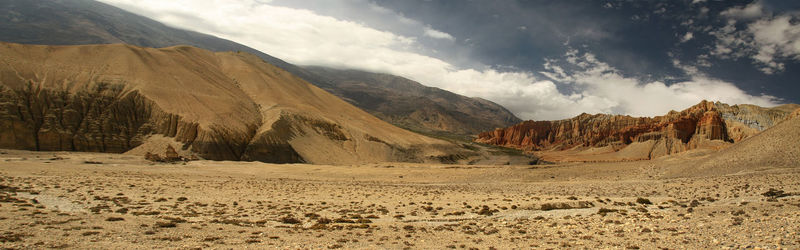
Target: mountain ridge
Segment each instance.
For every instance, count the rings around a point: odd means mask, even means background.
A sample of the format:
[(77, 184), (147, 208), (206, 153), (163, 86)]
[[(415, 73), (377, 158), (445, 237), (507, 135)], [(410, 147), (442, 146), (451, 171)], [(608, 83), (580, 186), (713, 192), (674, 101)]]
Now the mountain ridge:
[(374, 73), (358, 70), (341, 70), (316, 66), (304, 66), (304, 68), (315, 74), (328, 78), (335, 88), (327, 89), (353, 104), (393, 124), (417, 131), (432, 132), (448, 131), (458, 134), (476, 134), (483, 131), (516, 123), (522, 121), (504, 107), (483, 99), (467, 97), (437, 88), (425, 86), (410, 79), (383, 73)]
[[(352, 101), (366, 95), (371, 95), (383, 100), (393, 100), (391, 94), (404, 91), (398, 87), (384, 86), (383, 90), (370, 92), (339, 88), (338, 82), (302, 67), (297, 66), (247, 46), (224, 39), (196, 32), (170, 27), (151, 19), (102, 3), (90, 0), (63, 0), (45, 1), (9, 0), (0, 5), (0, 37), (7, 42), (47, 45), (71, 45), (123, 43), (146, 47), (164, 48), (174, 46), (187, 45), (219, 52), (226, 51), (240, 51), (257, 55), (267, 62), (291, 73), (346, 100)], [(521, 120), (497, 104), (486, 101), (486, 108), (472, 105), (476, 109), (483, 109), (483, 115), (460, 119), (455, 119), (449, 114), (461, 111), (445, 108), (441, 105), (433, 109), (417, 108), (410, 112), (392, 108), (405, 105), (389, 105), (381, 110), (358, 102), (351, 102), (384, 120), (399, 126), (421, 132), (442, 132), (465, 135), (472, 135), (484, 130), (508, 126)], [(442, 103), (431, 100), (437, 96), (415, 95), (409, 97), (423, 100), (430, 104)], [(472, 98), (450, 98), (464, 103), (461, 105), (470, 105)], [(366, 84), (379, 85), (381, 81), (371, 81)], [(424, 121), (442, 119), (442, 123)]]

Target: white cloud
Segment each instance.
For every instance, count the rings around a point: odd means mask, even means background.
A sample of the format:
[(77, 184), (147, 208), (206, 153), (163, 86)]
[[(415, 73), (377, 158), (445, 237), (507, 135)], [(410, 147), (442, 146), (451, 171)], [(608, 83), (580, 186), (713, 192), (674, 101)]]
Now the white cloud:
[[(710, 54), (723, 58), (741, 58), (748, 57), (753, 60), (759, 70), (767, 74), (773, 74), (785, 70), (784, 60), (800, 60), (800, 24), (791, 22), (798, 17), (796, 12), (782, 15), (774, 16), (763, 11), (759, 1), (743, 7), (734, 7), (723, 12), (723, 15), (729, 17), (727, 25), (710, 33), (717, 38), (716, 43)], [(737, 22), (745, 22), (744, 29), (737, 29)]]
[(740, 19), (744, 20), (753, 19), (761, 17), (764, 13), (763, 6), (760, 0), (752, 3), (742, 7), (733, 7), (726, 10), (721, 13), (722, 16), (724, 16), (735, 19)]
[[(420, 46), (416, 38), (375, 29), (363, 24), (326, 16), (307, 10), (273, 6), (256, 0), (229, 1), (225, 0), (102, 0), (176, 27), (202, 32), (239, 42), (295, 64), (328, 66), (340, 68), (350, 68), (389, 73), (406, 77), (429, 86), (439, 87), (462, 95), (479, 97), (496, 102), (506, 107), (521, 118), (543, 120), (568, 118), (583, 113), (620, 113), (651, 116), (663, 114), (671, 109), (683, 109), (704, 99), (720, 100), (731, 103), (752, 103), (762, 105), (774, 105), (774, 98), (766, 96), (750, 96), (729, 83), (703, 77), (668, 86), (659, 82), (644, 83), (632, 78), (623, 77), (618, 71), (587, 53), (582, 55), (575, 51), (567, 52), (566, 61), (582, 70), (572, 71), (561, 68), (555, 60), (548, 60), (545, 66), (548, 71), (543, 73), (554, 80), (569, 83), (581, 90), (576, 92), (561, 91), (555, 81), (538, 79), (532, 73), (518, 71), (504, 72), (485, 66), (474, 68), (459, 68), (445, 61), (415, 52), (414, 48)], [(443, 39), (456, 39), (442, 31), (430, 33)], [(368, 8), (378, 11), (391, 12), (376, 5)]]
[[(302, 65), (319, 65), (340, 68), (350, 68), (389, 73), (406, 77), (430, 86), (439, 87), (462, 95), (479, 97), (500, 103), (522, 118), (550, 119), (564, 117), (560, 112), (569, 101), (567, 97), (560, 95), (553, 82), (536, 80), (529, 72), (502, 72), (486, 67), (479, 69), (460, 69), (445, 61), (410, 51), (410, 48), (418, 45), (415, 38), (402, 36), (368, 27), (362, 24), (320, 15), (307, 10), (278, 7), (256, 2), (252, 0), (235, 2), (219, 0), (180, 0), (172, 1), (150, 0), (102, 0), (176, 27), (199, 31), (235, 41), (252, 47), (292, 63)], [(455, 39), (448, 34), (430, 29), (426, 33), (437, 38)], [(212, 21), (198, 23), (198, 19)]]
[(677, 68), (682, 70), (686, 75), (693, 76), (704, 76), (704, 74), (699, 71), (699, 70), (696, 66), (690, 65), (685, 65), (681, 63), (678, 59), (673, 58), (672, 60), (673, 66)]
[(782, 71), (784, 68), (783, 64), (776, 62), (776, 58), (785, 57), (800, 61), (800, 24), (793, 24), (789, 22), (793, 17), (786, 15), (777, 17), (773, 19), (761, 19), (752, 24), (748, 28), (748, 32), (753, 35), (753, 39), (757, 47), (758, 52), (753, 58), (757, 61), (763, 63), (767, 68)]
[(658, 81), (644, 82), (635, 78), (626, 77), (620, 72), (606, 63), (599, 60), (591, 53), (579, 53), (574, 49), (565, 55), (567, 61), (578, 69), (571, 72), (559, 72), (562, 68), (554, 68), (551, 73), (575, 85), (579, 89), (578, 94), (570, 96), (575, 105), (589, 107), (582, 110), (595, 112), (621, 114), (629, 114), (635, 116), (649, 116), (662, 115), (671, 110), (681, 110), (698, 103), (702, 100), (717, 101), (734, 104), (748, 103), (763, 106), (773, 106), (777, 104), (777, 98), (765, 95), (755, 96), (748, 94), (731, 83), (708, 77), (698, 72), (697, 68), (683, 65), (676, 61), (672, 63), (690, 75), (691, 79), (669, 85)]
[(692, 39), (694, 38), (692, 37), (694, 37), (692, 32), (688, 32), (682, 37), (680, 42), (683, 43), (687, 42)]
[(441, 39), (453, 41), (456, 39), (453, 36), (447, 33), (428, 27), (424, 28), (424, 33), (426, 36), (438, 39)]

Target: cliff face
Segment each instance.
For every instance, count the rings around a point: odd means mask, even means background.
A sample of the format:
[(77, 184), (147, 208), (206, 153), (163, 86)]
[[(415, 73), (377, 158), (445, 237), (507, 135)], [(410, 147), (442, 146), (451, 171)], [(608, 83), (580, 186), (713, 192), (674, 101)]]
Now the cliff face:
[(544, 151), (545, 159), (553, 160), (578, 161), (633, 160), (654, 158), (698, 148), (707, 148), (716, 149), (747, 138), (787, 117), (791, 106), (768, 109), (750, 105), (737, 105), (731, 106), (724, 104), (704, 101), (681, 112), (673, 111), (665, 115), (651, 118), (601, 114), (595, 115), (583, 114), (570, 119), (554, 121), (528, 121), (506, 128), (478, 134), (477, 142), (516, 148), (531, 151)]
[[(391, 161), (424, 161), (448, 156), (447, 148), (453, 148), (451, 144), (409, 132), (386, 123), (318, 88), (249, 54), (239, 53), (217, 53), (190, 47), (152, 49), (121, 45), (63, 46), (36, 46), (0, 43), (0, 118), (0, 147), (31, 150), (52, 150), (109, 152), (120, 153), (139, 147), (148, 148), (148, 137), (157, 134), (172, 138), (181, 144), (181, 150), (193, 152), (206, 159), (221, 160), (250, 160), (280, 163), (306, 162), (315, 163), (345, 163)], [(156, 152), (164, 151), (159, 145)]]
[[(774, 126), (767, 128), (762, 132), (711, 155), (697, 160), (691, 164), (682, 165), (667, 171), (663, 177), (692, 177), (731, 174), (743, 171), (751, 171), (755, 169), (776, 168), (795, 168), (800, 167), (800, 109), (797, 109), (782, 121), (775, 122)], [(783, 105), (771, 109), (788, 110), (798, 105)]]
[(786, 104), (771, 108), (765, 108), (753, 105), (729, 105), (717, 102), (716, 107), (722, 115), (722, 117), (725, 121), (731, 138), (737, 142), (752, 136), (757, 133), (773, 126), (786, 119), (787, 114), (799, 108), (800, 105), (794, 104)]

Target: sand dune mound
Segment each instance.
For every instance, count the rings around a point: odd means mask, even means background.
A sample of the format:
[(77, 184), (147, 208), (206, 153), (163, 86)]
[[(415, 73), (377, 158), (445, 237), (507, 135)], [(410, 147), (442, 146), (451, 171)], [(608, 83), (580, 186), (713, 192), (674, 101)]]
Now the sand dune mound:
[(297, 162), (326, 163), (342, 163), (388, 161), (424, 161), (448, 156), (449, 143), (415, 134), (390, 125), (322, 90), (250, 54), (231, 52), (218, 53), (187, 46), (179, 46), (160, 49), (143, 48), (128, 45), (38, 46), (2, 43), (0, 47), (0, 128), (0, 147), (33, 150), (66, 150), (112, 152), (124, 152), (143, 145), (150, 135), (157, 134), (173, 138), (182, 144), (181, 150), (189, 150), (204, 158), (218, 160), (253, 160), (284, 163)]

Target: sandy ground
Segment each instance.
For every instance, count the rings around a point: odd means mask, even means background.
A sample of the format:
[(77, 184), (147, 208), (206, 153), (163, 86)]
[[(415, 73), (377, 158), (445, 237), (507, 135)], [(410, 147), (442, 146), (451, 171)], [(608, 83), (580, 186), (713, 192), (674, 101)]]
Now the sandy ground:
[(105, 154), (0, 150), (0, 248), (293, 248), (441, 249), (616, 248), (778, 248), (797, 249), (800, 244), (800, 168), (765, 169), (722, 176), (697, 178), (665, 178), (657, 174), (665, 171), (648, 162), (514, 166), (431, 165), (392, 163), (345, 166), (305, 165), (280, 165), (257, 163), (196, 161), (185, 164), (151, 164), (136, 156)]

